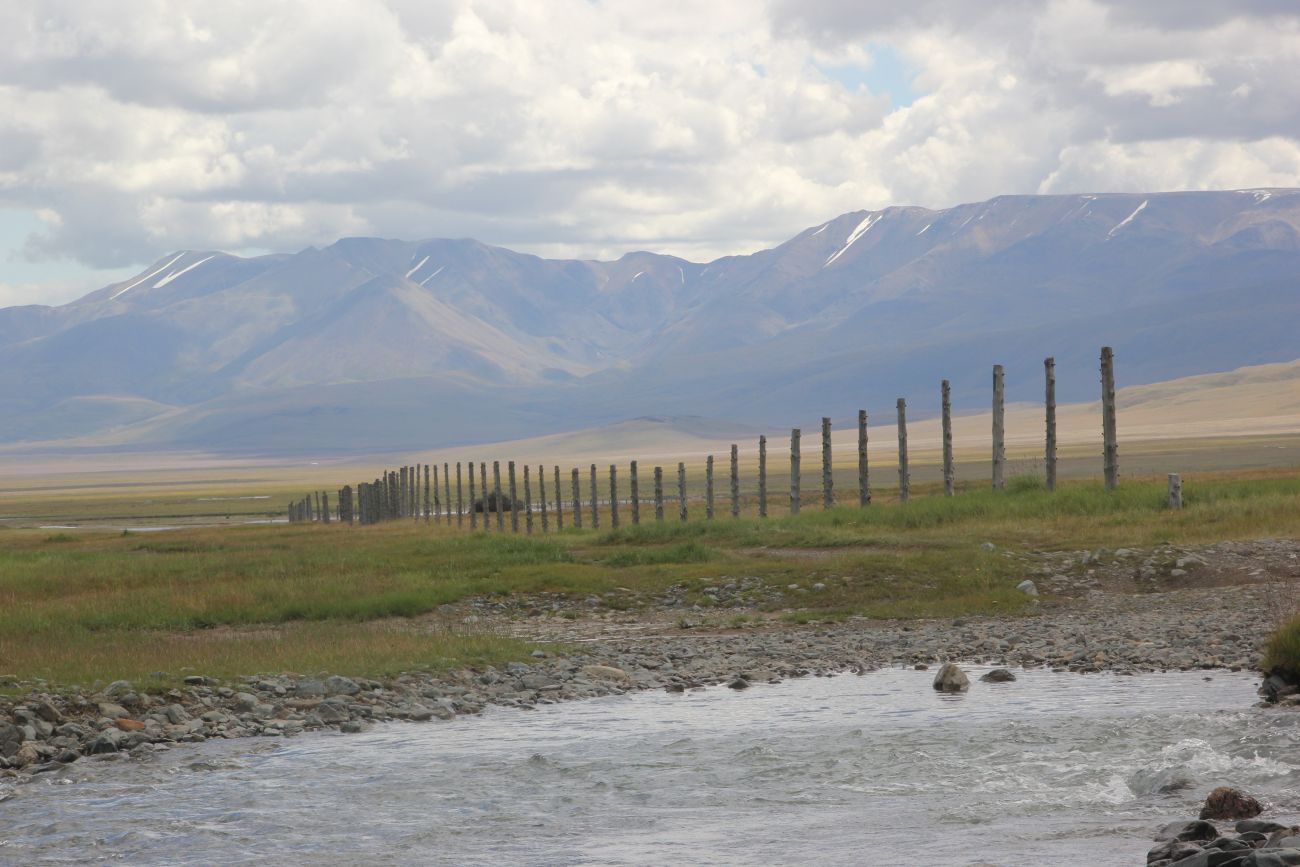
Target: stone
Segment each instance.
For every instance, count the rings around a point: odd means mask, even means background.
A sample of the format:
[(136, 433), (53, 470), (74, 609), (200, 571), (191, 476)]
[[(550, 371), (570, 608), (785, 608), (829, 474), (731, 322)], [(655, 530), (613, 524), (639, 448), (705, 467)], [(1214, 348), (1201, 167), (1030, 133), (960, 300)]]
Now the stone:
[(744, 677), (736, 676), (727, 683), (728, 687), (734, 690), (743, 690), (750, 687), (750, 683)]
[(119, 680), (111, 683), (104, 689), (104, 693), (111, 698), (125, 695), (134, 691), (134, 688), (130, 681), (123, 680)]
[(41, 757), (40, 752), (35, 742), (28, 741), (21, 744), (13, 757), (13, 763), (20, 767), (25, 767), (39, 762)]
[(0, 757), (7, 758), (13, 757), (16, 753), (23, 740), (20, 730), (11, 723), (0, 720)]
[(98, 711), (101, 716), (110, 719), (114, 719), (131, 716), (127, 710), (120, 705), (109, 702), (102, 702), (98, 704)]
[(323, 703), (315, 709), (315, 714), (325, 724), (341, 723), (349, 719), (349, 715), (347, 711), (336, 704), (332, 703)]
[(594, 664), (582, 666), (581, 671), (589, 678), (595, 680), (604, 680), (622, 682), (630, 682), (631, 678), (623, 669), (611, 666)]
[(943, 664), (934, 678), (933, 687), (936, 691), (947, 692), (963, 692), (969, 688), (969, 677), (955, 664), (950, 662)]
[(331, 695), (354, 695), (360, 692), (361, 687), (353, 680), (349, 678), (335, 675), (327, 678), (324, 685), (327, 693)]
[(1200, 846), (1183, 840), (1171, 839), (1160, 843), (1149, 851), (1147, 855), (1148, 864), (1159, 861), (1167, 863), (1174, 862), (1199, 854), (1202, 850)]
[(246, 692), (240, 692), (235, 694), (234, 699), (234, 704), (237, 711), (245, 712), (253, 710), (260, 702), (257, 696)]
[(326, 688), (325, 683), (318, 679), (312, 678), (306, 678), (299, 681), (295, 686), (294, 691), (296, 695), (306, 697), (323, 697), (326, 693)]
[(1007, 682), (1013, 682), (1017, 680), (1016, 676), (1010, 670), (1003, 668), (999, 668), (989, 671), (978, 679), (983, 682), (990, 682), (994, 683)]
[(980, 549), (985, 552), (993, 552), (997, 550), (994, 544), (986, 541), (980, 545)]
[(1264, 819), (1251, 818), (1238, 821), (1235, 826), (1235, 829), (1239, 834), (1252, 832), (1268, 834), (1276, 831), (1287, 830), (1287, 826), (1277, 822)]
[(1026, 579), (1019, 583), (1016, 588), (1019, 591), (1027, 595), (1034, 596), (1038, 596), (1038, 591), (1035, 584), (1032, 580)]
[(1235, 788), (1224, 786), (1215, 789), (1210, 793), (1200, 814), (1202, 820), (1209, 819), (1226, 820), (1249, 819), (1259, 815), (1263, 810), (1262, 805), (1254, 798)]
[(548, 675), (540, 673), (531, 673), (525, 675), (520, 678), (520, 682), (525, 689), (536, 690), (547, 690), (557, 688), (559, 685), (554, 679)]
[(1162, 842), (1166, 840), (1181, 840), (1191, 842), (1212, 840), (1219, 835), (1219, 829), (1207, 822), (1192, 821), (1188, 822), (1182, 821), (1178, 822), (1171, 822), (1156, 832), (1156, 840)]
[(355, 720), (350, 720), (340, 725), (340, 731), (346, 733), (361, 733), (364, 729), (364, 725), (361, 721)]
[(86, 752), (92, 754), (112, 753), (118, 751), (126, 734), (115, 728), (109, 728), (95, 736), (88, 746)]
[(114, 725), (119, 729), (123, 731), (137, 731), (145, 729), (145, 723), (141, 721), (123, 717), (114, 720)]
[(34, 703), (33, 708), (38, 716), (42, 719), (48, 722), (56, 725), (60, 724), (64, 721), (62, 713), (48, 700), (42, 699)]

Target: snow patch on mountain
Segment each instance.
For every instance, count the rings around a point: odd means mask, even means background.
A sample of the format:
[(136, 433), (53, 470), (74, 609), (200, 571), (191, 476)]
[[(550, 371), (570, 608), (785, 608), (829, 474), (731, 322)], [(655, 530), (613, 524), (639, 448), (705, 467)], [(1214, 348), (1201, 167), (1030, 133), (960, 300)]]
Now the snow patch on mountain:
[(883, 217), (883, 213), (868, 215), (850, 234), (841, 248), (827, 259), (823, 267), (829, 266), (841, 256)]

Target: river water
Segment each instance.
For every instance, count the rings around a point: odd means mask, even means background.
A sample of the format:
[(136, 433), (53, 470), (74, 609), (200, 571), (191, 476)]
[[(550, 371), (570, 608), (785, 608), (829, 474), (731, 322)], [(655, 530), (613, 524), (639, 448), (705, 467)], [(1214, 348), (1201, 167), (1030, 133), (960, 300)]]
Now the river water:
[(737, 692), (721, 687), (673, 695), (657, 692), (543, 706), (533, 711), (497, 709), (444, 723), (386, 724), (359, 735), (311, 734), (285, 740), (247, 739), (178, 747), (137, 761), (86, 760), (22, 786), (1, 783), (0, 864), (266, 864), (679, 864), (1076, 865), (1142, 864), (1155, 827), (1171, 819), (1193, 817), (1208, 788), (1230, 782), (1270, 803), (1269, 816), (1295, 819), (1300, 809), (1300, 714), (1254, 709), (1256, 677), (1218, 671), (1122, 676), (1026, 671), (1015, 684), (973, 684), (969, 694), (943, 697), (930, 688), (931, 672), (896, 670), (797, 680)]

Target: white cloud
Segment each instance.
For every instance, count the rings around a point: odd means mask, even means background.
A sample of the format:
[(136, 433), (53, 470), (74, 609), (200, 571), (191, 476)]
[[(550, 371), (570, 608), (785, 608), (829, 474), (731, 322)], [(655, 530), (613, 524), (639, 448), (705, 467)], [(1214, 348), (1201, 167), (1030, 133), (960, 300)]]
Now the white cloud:
[[(6, 51), (0, 54), (0, 207), (44, 213), (25, 250), (30, 257), (73, 257), (93, 268), (146, 263), (175, 248), (292, 249), (350, 234), (472, 237), (536, 252), (607, 256), (647, 248), (703, 259), (771, 244), (846, 210), (903, 203), (940, 207), (1012, 192), (1299, 185), (1300, 16), (1286, 4), (1265, 0), (1243, 3), (1000, 0), (986, 4), (860, 0), (775, 0), (769, 5), (742, 2), (451, 0), (289, 0), (279, 3), (140, 0), (122, 4), (22, 0), (0, 6)], [(910, 64), (916, 101), (897, 109), (872, 81), (880, 44)], [(867, 85), (845, 84), (822, 70), (852, 67)], [(38, 288), (10, 286), (7, 298), (43, 298)]]

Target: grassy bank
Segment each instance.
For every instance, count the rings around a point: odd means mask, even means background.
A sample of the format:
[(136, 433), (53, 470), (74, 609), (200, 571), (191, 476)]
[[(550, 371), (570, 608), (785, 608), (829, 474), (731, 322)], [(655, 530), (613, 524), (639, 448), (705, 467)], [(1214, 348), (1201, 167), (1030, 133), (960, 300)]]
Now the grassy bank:
[(908, 503), (806, 510), (797, 517), (657, 523), (531, 537), (464, 532), (413, 522), (364, 527), (294, 525), (193, 529), (150, 534), (21, 530), (0, 531), (0, 674), (70, 683), (191, 670), (222, 676), (271, 670), (329, 671), (374, 676), (411, 668), (497, 661), (526, 654), (526, 648), (508, 638), (451, 628), (430, 613), (473, 596), (519, 597), (548, 592), (579, 601), (596, 595), (608, 607), (637, 609), (677, 586), (690, 602), (711, 605), (705, 589), (739, 578), (757, 579), (764, 591), (751, 600), (761, 608), (800, 620), (860, 613), (881, 618), (1020, 612), (1028, 600), (1014, 589), (1024, 565), (1002, 552), (1203, 543), (1226, 539), (1300, 535), (1300, 475), (1275, 475), (1188, 481), (1182, 512), (1167, 511), (1163, 484), (1127, 482), (1115, 493), (1080, 483), (1051, 494), (1032, 478), (1013, 479), (1006, 492), (970, 491), (954, 499), (920, 495)]

